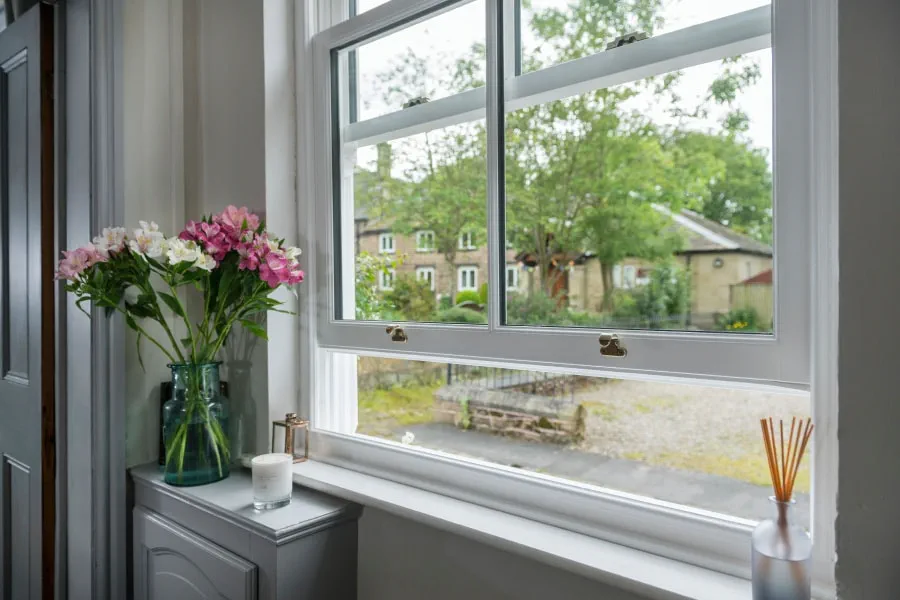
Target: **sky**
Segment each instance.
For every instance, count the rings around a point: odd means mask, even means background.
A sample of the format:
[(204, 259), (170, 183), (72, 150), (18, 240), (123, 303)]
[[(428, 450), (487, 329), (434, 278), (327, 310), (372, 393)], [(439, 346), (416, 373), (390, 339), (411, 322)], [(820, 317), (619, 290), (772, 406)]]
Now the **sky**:
[[(410, 48), (417, 56), (425, 58), (434, 71), (443, 74), (412, 85), (427, 92), (431, 101), (454, 93), (448, 84), (447, 68), (458, 58), (467, 55), (473, 43), (485, 41), (485, 18), (484, 0), (476, 0), (365, 45), (358, 49), (358, 67), (360, 75), (360, 121), (401, 109), (399, 99), (390, 105), (381, 100), (383, 85), (378, 83), (376, 74), (388, 72)], [(770, 49), (748, 55), (760, 64), (761, 76), (758, 82), (742, 91), (734, 106), (749, 114), (750, 122), (747, 135), (754, 145), (772, 150), (772, 74)], [(767, 0), (665, 0), (661, 15), (666, 23), (653, 34), (658, 35), (768, 4)], [(721, 61), (685, 69), (677, 88), (684, 108), (695, 108), (707, 94), (709, 85), (723, 70)], [(633, 107), (640, 109), (657, 123), (664, 124), (672, 121), (664, 105), (652, 101), (652, 96), (648, 94), (632, 99)], [(718, 121), (727, 111), (727, 107), (715, 107), (706, 119), (695, 119), (689, 127), (716, 131), (719, 127)], [(526, 53), (537, 44), (526, 26), (531, 13), (523, 11), (523, 44)], [(532, 11), (553, 7), (565, 8), (569, 0), (532, 0)], [(359, 149), (357, 163), (371, 169), (375, 158), (374, 147)], [(388, 0), (357, 0), (361, 13)]]

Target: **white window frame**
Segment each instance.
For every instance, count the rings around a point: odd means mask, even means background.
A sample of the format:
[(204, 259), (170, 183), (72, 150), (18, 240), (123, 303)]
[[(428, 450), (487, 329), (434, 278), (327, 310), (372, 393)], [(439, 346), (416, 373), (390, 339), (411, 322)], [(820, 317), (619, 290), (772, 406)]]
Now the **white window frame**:
[(636, 286), (637, 276), (637, 268), (633, 265), (625, 265), (622, 270), (622, 286), (626, 289), (631, 289)]
[[(379, 234), (379, 254), (395, 254), (395, 246), (396, 240), (394, 234), (390, 232), (387, 232)], [(386, 247), (388, 241), (389, 243), (389, 247)]]
[(477, 246), (474, 242), (475, 237), (475, 233), (471, 231), (466, 231), (459, 236), (458, 245), (458, 250), (476, 250)]
[[(457, 268), (457, 291), (478, 291), (478, 267), (471, 265), (465, 265)], [(469, 274), (472, 281), (472, 285), (468, 285), (465, 280)]]
[[(416, 277), (418, 281), (426, 280), (430, 281), (430, 288), (432, 292), (435, 291), (436, 273), (435, 267), (431, 266), (416, 266)], [(427, 274), (431, 277), (422, 277)]]
[[(519, 268), (517, 264), (507, 264), (506, 267), (505, 279), (506, 283), (506, 291), (517, 291), (519, 288), (519, 281), (520, 275)], [(509, 281), (509, 276), (511, 272), (513, 275), (513, 281), (512, 286)]]
[[(406, 325), (410, 340), (401, 353), (385, 339), (383, 324), (335, 320), (338, 307), (350, 315), (347, 288), (337, 298), (332, 292), (337, 281), (352, 281), (352, 275), (335, 269), (335, 232), (347, 244), (346, 224), (333, 222), (332, 169), (337, 159), (348, 165), (345, 150), (488, 116), (489, 132), (499, 131), (498, 41), (488, 41), (488, 86), (340, 128), (336, 141), (332, 136), (331, 85), (310, 86), (308, 101), (316, 106), (305, 124), (316, 200), (308, 205), (310, 243), (318, 275), (312, 277), (319, 301), (305, 309), (311, 333), (309, 409), (313, 419), (312, 448), (319, 460), (409, 484), (695, 564), (746, 577), (749, 522), (609, 490), (601, 490), (433, 451), (414, 449), (355, 435), (355, 407), (334, 406), (335, 391), (355, 394), (355, 380), (339, 387), (334, 373), (355, 362), (333, 352), (363, 353), (401, 358), (551, 369), (562, 372), (784, 390), (814, 391), (813, 409), (817, 424), (814, 454), (814, 588), (820, 595), (833, 595), (834, 518), (836, 506), (836, 383), (832, 377), (836, 342), (836, 277), (829, 265), (810, 262), (810, 250), (833, 256), (836, 240), (836, 4), (834, 0), (776, 0), (770, 11), (778, 25), (773, 30), (767, 6), (650, 39), (633, 45), (503, 81), (506, 105), (511, 110), (558, 97), (633, 80), (767, 47), (774, 46), (775, 158), (776, 335), (738, 338), (716, 334), (620, 332), (629, 350), (628, 362), (610, 363), (595, 354), (596, 332), (499, 326), (502, 288), (496, 284), (503, 263), (492, 258), (489, 269), (490, 323), (487, 327), (427, 324)], [(347, 21), (331, 0), (318, 0), (332, 8), (320, 12), (320, 28), (330, 18), (333, 25), (314, 38), (310, 68), (316, 81), (331, 82), (331, 50), (382, 36), (391, 24), (418, 22), (451, 7), (443, 0), (393, 0)], [(496, 184), (489, 184), (489, 248), (500, 247)], [(498, 12), (511, 13), (511, 0), (487, 0), (487, 29), (499, 31)], [(490, 153), (489, 173), (497, 174), (496, 152)], [(338, 74), (346, 69), (339, 59), (335, 64)], [(809, 306), (817, 327), (810, 328)], [(792, 323), (789, 336), (782, 326)]]
[[(435, 235), (434, 231), (428, 230), (421, 230), (416, 232), (416, 252), (433, 252), (435, 249), (434, 239), (435, 241)], [(427, 246), (422, 244), (422, 240), (429, 237), (430, 237), (431, 244)]]
[(390, 268), (379, 272), (378, 276), (379, 278), (379, 289), (383, 291), (389, 291), (393, 289), (393, 285), (395, 281), (396, 275), (395, 269)]

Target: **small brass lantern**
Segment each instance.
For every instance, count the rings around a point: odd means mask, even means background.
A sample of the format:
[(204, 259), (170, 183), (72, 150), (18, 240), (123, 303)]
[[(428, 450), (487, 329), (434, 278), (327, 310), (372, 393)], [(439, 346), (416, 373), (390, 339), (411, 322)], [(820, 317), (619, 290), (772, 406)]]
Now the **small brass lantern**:
[[(299, 419), (296, 413), (287, 413), (284, 420), (277, 421), (273, 421), (272, 430), (271, 452), (275, 453), (275, 435), (276, 427), (281, 427), (285, 429), (283, 453), (292, 455), (294, 463), (299, 463), (308, 460), (309, 446), (309, 420)], [(295, 452), (295, 438), (294, 434), (295, 430), (304, 430), (304, 451), (301, 456)]]

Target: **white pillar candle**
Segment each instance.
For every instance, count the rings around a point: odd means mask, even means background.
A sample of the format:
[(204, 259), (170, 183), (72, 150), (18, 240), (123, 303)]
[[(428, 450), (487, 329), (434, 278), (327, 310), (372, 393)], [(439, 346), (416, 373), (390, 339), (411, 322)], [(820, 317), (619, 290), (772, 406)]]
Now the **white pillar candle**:
[(291, 468), (293, 463), (293, 458), (290, 454), (274, 453), (254, 457), (251, 462), (254, 503), (254, 507), (259, 510), (277, 508), (289, 504), (291, 500), (292, 484)]

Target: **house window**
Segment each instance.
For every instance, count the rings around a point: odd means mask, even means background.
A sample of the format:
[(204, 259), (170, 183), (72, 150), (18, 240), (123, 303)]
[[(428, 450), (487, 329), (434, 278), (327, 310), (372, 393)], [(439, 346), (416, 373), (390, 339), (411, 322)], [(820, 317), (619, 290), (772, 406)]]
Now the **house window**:
[(612, 274), (613, 288), (623, 288), (622, 265), (614, 265)]
[(393, 233), (383, 233), (379, 235), (379, 251), (382, 253), (395, 253), (395, 248), (394, 243), (395, 239)]
[(419, 252), (432, 252), (435, 248), (434, 231), (416, 231), (416, 250)]
[[(679, 2), (636, 12), (631, 3), (612, 3), (597, 15), (565, 7), (551, 16), (541, 7), (496, 11), (499, 1), (423, 2), (394, 2), (321, 33), (314, 42), (324, 83), (316, 86), (317, 165), (317, 241), (316, 366), (320, 375), (311, 413), (324, 448), (319, 459), (416, 482), (424, 488), (560, 523), (633, 547), (734, 573), (747, 573), (748, 520), (766, 516), (722, 499), (720, 487), (690, 496), (636, 487), (634, 473), (618, 471), (593, 479), (582, 477), (605, 456), (613, 456), (609, 469), (636, 466), (690, 474), (713, 486), (721, 475), (752, 496), (760, 490), (737, 466), (718, 472), (707, 456), (759, 456), (753, 421), (760, 412), (810, 413), (809, 285), (811, 266), (808, 214), (812, 216), (811, 169), (810, 110), (814, 103), (810, 12), (816, 4), (781, 2), (742, 10), (729, 3), (717, 14), (684, 9)], [(356, 320), (355, 256), (351, 223), (356, 210), (377, 202), (396, 220), (395, 231), (432, 231), (458, 240), (457, 254), (446, 257), (460, 291), (479, 289), (478, 268), (484, 268), (487, 298), (465, 307), (388, 307), (380, 319), (414, 323), (402, 348), (385, 335), (385, 324)], [(380, 425), (365, 421), (377, 378), (356, 366), (359, 357), (378, 357), (378, 368), (401, 381), (430, 381), (423, 394), (439, 422), (479, 430), (514, 422), (524, 431), (496, 433), (576, 446), (579, 454), (563, 467), (539, 476), (513, 453), (480, 454), (469, 431), (398, 447), (410, 415), (386, 415)], [(689, 314), (704, 278), (687, 276), (717, 253), (732, 256), (745, 244), (752, 255), (773, 255), (774, 326), (727, 330), (715, 319)], [(701, 205), (722, 176), (707, 156), (735, 153), (752, 165), (760, 188), (725, 208)], [(391, 197), (364, 196), (383, 144), (392, 148)], [(684, 414), (707, 414), (712, 408), (747, 430), (712, 435), (685, 424)], [(504, 294), (518, 270), (506, 268), (511, 246), (529, 266), (529, 294)], [(648, 40), (606, 50), (622, 22), (651, 34)], [(614, 359), (599, 353), (599, 334), (616, 333), (628, 354)], [(647, 265), (654, 284), (637, 290), (637, 264)], [(753, 440), (746, 452), (717, 446), (723, 440)], [(483, 264), (464, 254), (479, 241), (486, 257)], [(564, 437), (582, 431), (593, 438), (577, 443)], [(349, 109), (358, 97), (367, 99), (355, 117)], [(639, 446), (629, 433), (652, 432)], [(403, 64), (415, 65), (415, 77), (403, 71)], [(685, 197), (697, 212), (682, 212)], [(732, 393), (742, 401), (719, 404)]]
[(478, 270), (477, 267), (467, 266), (458, 268), (458, 291), (477, 290), (477, 274)]
[(506, 265), (506, 287), (507, 291), (514, 291), (518, 290), (519, 284), (519, 269), (517, 265)]
[(623, 267), (622, 271), (623, 287), (629, 289), (635, 287), (636, 283), (636, 270), (635, 266), (631, 265), (627, 265)]
[(417, 280), (422, 281), (428, 282), (430, 290), (433, 291), (435, 290), (435, 267), (416, 267), (416, 274)]
[(392, 290), (395, 278), (395, 269), (387, 269), (379, 272), (379, 286), (381, 290), (387, 291)]

